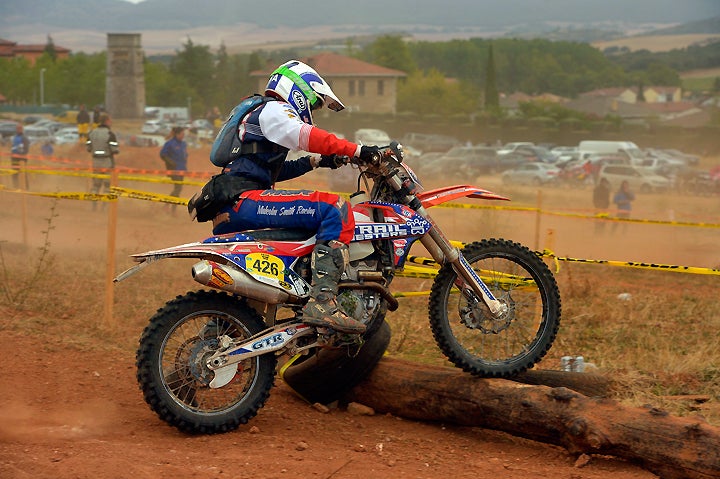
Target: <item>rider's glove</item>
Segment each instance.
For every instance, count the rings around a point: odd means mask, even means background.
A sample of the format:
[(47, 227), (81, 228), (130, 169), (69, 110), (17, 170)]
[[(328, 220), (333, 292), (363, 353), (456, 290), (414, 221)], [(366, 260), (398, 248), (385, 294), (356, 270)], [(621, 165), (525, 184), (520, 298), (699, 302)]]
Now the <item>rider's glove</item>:
[(334, 155), (322, 155), (320, 160), (317, 164), (317, 168), (327, 168), (336, 169), (345, 164), (345, 159), (342, 157), (332, 154)]
[(380, 150), (378, 146), (362, 146), (359, 157), (363, 162), (371, 162), (375, 160), (379, 155)]

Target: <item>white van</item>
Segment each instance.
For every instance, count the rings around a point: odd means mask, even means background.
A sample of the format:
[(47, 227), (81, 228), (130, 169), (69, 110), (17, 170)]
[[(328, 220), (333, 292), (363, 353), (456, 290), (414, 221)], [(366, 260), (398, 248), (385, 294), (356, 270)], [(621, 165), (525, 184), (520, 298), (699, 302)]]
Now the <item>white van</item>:
[(590, 155), (599, 154), (605, 154), (627, 156), (630, 163), (634, 164), (644, 159), (646, 157), (635, 143), (627, 141), (590, 141), (580, 141), (578, 148), (581, 160), (587, 159)]

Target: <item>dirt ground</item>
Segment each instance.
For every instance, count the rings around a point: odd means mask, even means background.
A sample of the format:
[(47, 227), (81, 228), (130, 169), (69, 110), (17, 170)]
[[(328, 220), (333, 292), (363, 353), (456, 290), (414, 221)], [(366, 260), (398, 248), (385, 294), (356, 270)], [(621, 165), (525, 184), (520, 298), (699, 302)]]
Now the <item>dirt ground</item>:
[[(299, 477), (340, 478), (434, 478), (441, 475), (479, 479), (515, 478), (634, 479), (657, 477), (634, 465), (609, 457), (578, 458), (559, 448), (484, 429), (416, 422), (378, 413), (372, 416), (357, 416), (339, 408), (323, 414), (303, 401), (278, 379), (267, 404), (250, 423), (233, 432), (214, 436), (187, 436), (160, 421), (146, 405), (136, 383), (133, 351), (86, 348), (67, 337), (50, 339), (21, 333), (0, 323), (4, 375), (0, 379), (0, 479), (41, 478), (185, 478), (248, 477), (271, 478)], [(189, 223), (184, 216), (172, 216), (158, 204), (129, 206), (123, 199), (118, 234), (118, 250), (138, 251), (201, 239), (208, 234), (206, 226)], [(90, 206), (84, 202), (61, 201), (61, 219), (74, 218), (72, 222), (60, 221), (52, 237), (54, 251), (78, 250), (101, 251), (106, 243), (105, 216), (90, 213)], [(1, 213), (0, 241), (21, 242), (18, 195), (0, 192), (7, 207)], [(29, 241), (33, 247), (40, 244), (47, 199), (29, 198)], [(159, 168), (156, 152), (135, 151), (120, 162), (129, 166)], [(461, 217), (449, 216), (449, 234), (475, 234), (475, 226), (464, 224)], [(51, 177), (32, 178), (36, 188), (50, 191), (72, 188)], [(697, 256), (698, 266), (709, 266), (718, 258)], [(190, 164), (205, 165), (206, 159), (199, 154)], [(154, 185), (158, 191), (170, 190), (172, 185)], [(120, 271), (131, 264), (127, 259), (116, 267)], [(71, 187), (80, 188), (85, 180), (74, 180)], [(609, 251), (595, 250), (596, 254), (613, 254)], [(532, 244), (532, 232), (525, 238)]]
[(346, 478), (433, 478), (441, 474), (480, 479), (543, 477), (636, 479), (656, 477), (642, 469), (609, 457), (593, 457), (587, 465), (575, 467), (576, 459), (565, 450), (487, 430), (420, 423), (384, 415), (356, 416), (340, 409), (322, 414), (293, 394), (283, 383), (273, 388), (270, 400), (254, 420), (231, 433), (213, 436), (187, 436), (162, 422), (146, 406), (136, 384), (133, 357), (129, 354), (108, 354), (79, 350), (60, 344), (49, 344), (1, 330), (5, 371), (17, 373), (0, 376), (0, 390), (5, 392), (0, 399), (0, 477), (9, 479), (32, 478), (189, 478), (246, 477), (275, 478), (293, 477)]

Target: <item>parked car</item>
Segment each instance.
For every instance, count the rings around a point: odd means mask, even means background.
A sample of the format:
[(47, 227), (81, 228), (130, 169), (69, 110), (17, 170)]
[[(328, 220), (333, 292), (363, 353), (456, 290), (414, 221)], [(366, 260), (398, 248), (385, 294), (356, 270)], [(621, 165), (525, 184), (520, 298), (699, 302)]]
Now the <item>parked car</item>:
[(54, 120), (59, 122), (66, 123), (76, 123), (77, 117), (79, 110), (65, 110), (54, 117)]
[(546, 148), (537, 146), (521, 145), (514, 150), (514, 153), (524, 156), (528, 161), (538, 161), (548, 163), (554, 163), (558, 158), (554, 155)]
[(496, 171), (501, 173), (507, 170), (512, 169), (528, 162), (528, 159), (524, 156), (518, 153), (513, 152), (506, 154), (497, 156), (498, 161)]
[(556, 162), (561, 163), (565, 162), (570, 160), (579, 158), (579, 154), (578, 147), (574, 146), (556, 146), (549, 150), (556, 158)]
[(598, 180), (606, 179), (610, 184), (612, 189), (617, 189), (623, 181), (628, 181), (631, 188), (642, 193), (654, 192), (667, 190), (671, 184), (668, 178), (650, 173), (638, 167), (624, 164), (606, 164), (601, 167), (598, 177)]
[(79, 135), (76, 128), (73, 132), (73, 130), (63, 129), (53, 135), (53, 142), (58, 145), (63, 144), (73, 144), (79, 142)]
[(50, 129), (45, 127), (38, 127), (31, 125), (24, 127), (24, 132), (30, 143), (31, 144), (43, 144), (47, 141), (53, 142), (53, 137), (52, 133)]
[(472, 177), (483, 174), (492, 174), (498, 170), (498, 162), (497, 153), (494, 148), (483, 146), (456, 146), (443, 155), (441, 158), (445, 168), (451, 169), (462, 176), (467, 176)]
[(709, 172), (690, 167), (688, 167), (678, 173), (676, 180), (676, 186), (678, 191), (685, 194), (698, 195), (704, 196), (707, 195), (714, 195), (720, 193), (720, 180), (714, 180)]
[(42, 116), (32, 115), (30, 115), (23, 118), (23, 122), (25, 125), (29, 125), (37, 122), (44, 119)]
[(403, 160), (419, 175), (421, 179), (431, 178), (442, 171), (442, 163), (441, 159), (444, 153), (438, 152), (428, 152), (418, 156), (411, 157), (407, 157)]
[(16, 134), (16, 128), (19, 123), (14, 121), (8, 121), (2, 120), (4, 121), (0, 121), (0, 138), (10, 138)]
[(142, 125), (141, 132), (144, 134), (167, 135), (170, 131), (171, 127), (167, 124), (161, 120), (148, 120)]
[(428, 134), (409, 132), (404, 135), (400, 140), (400, 143), (404, 146), (410, 146), (422, 152), (446, 152), (460, 143), (457, 139), (449, 136), (437, 134)]
[(690, 154), (685, 153), (676, 149), (664, 149), (660, 151), (662, 151), (670, 156), (670, 157), (683, 160), (690, 166), (694, 166), (698, 164), (700, 160), (698, 156)]
[(364, 128), (356, 130), (354, 135), (355, 139), (355, 143), (366, 145), (370, 145), (385, 146), (389, 145), (392, 141), (390, 137), (385, 131), (377, 129)]
[(521, 146), (536, 146), (531, 142), (512, 142), (506, 144), (497, 150), (498, 155), (503, 155), (513, 153)]
[(62, 128), (64, 128), (68, 125), (66, 123), (62, 123), (54, 120), (47, 119), (43, 119), (32, 124), (33, 127), (39, 127), (48, 128), (53, 134)]
[(504, 184), (513, 184), (542, 185), (549, 184), (557, 182), (561, 171), (561, 169), (551, 164), (539, 162), (527, 162), (512, 169), (504, 171), (501, 175), (501, 179)]

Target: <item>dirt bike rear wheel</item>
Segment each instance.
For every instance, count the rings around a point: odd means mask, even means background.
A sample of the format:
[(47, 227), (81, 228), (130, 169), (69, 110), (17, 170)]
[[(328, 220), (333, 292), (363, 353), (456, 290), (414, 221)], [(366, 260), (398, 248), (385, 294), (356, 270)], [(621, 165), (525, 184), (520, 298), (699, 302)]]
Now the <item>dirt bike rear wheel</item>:
[(218, 347), (218, 336), (227, 335), (237, 339), (249, 338), (267, 328), (259, 314), (243, 301), (220, 292), (210, 291), (196, 291), (177, 297), (158, 310), (142, 334), (136, 356), (137, 379), (146, 401), (154, 412), (164, 421), (184, 432), (207, 434), (231, 431), (255, 416), (267, 399), (274, 380), (276, 359), (274, 354), (265, 354), (240, 362), (237, 373), (230, 383), (214, 390), (208, 386), (215, 374), (205, 366), (205, 361)]
[(453, 364), (474, 375), (490, 377), (509, 377), (524, 371), (540, 360), (547, 353), (555, 338), (560, 324), (561, 302), (556, 281), (545, 263), (533, 252), (518, 243), (500, 239), (491, 239), (469, 244), (461, 251), (464, 257), (485, 283), (496, 298), (507, 305), (508, 311), (499, 317), (494, 317), (482, 300), (473, 294), (469, 299), (457, 289), (458, 277), (450, 264), (443, 265), (433, 284), (429, 301), (430, 326), (438, 346)]

